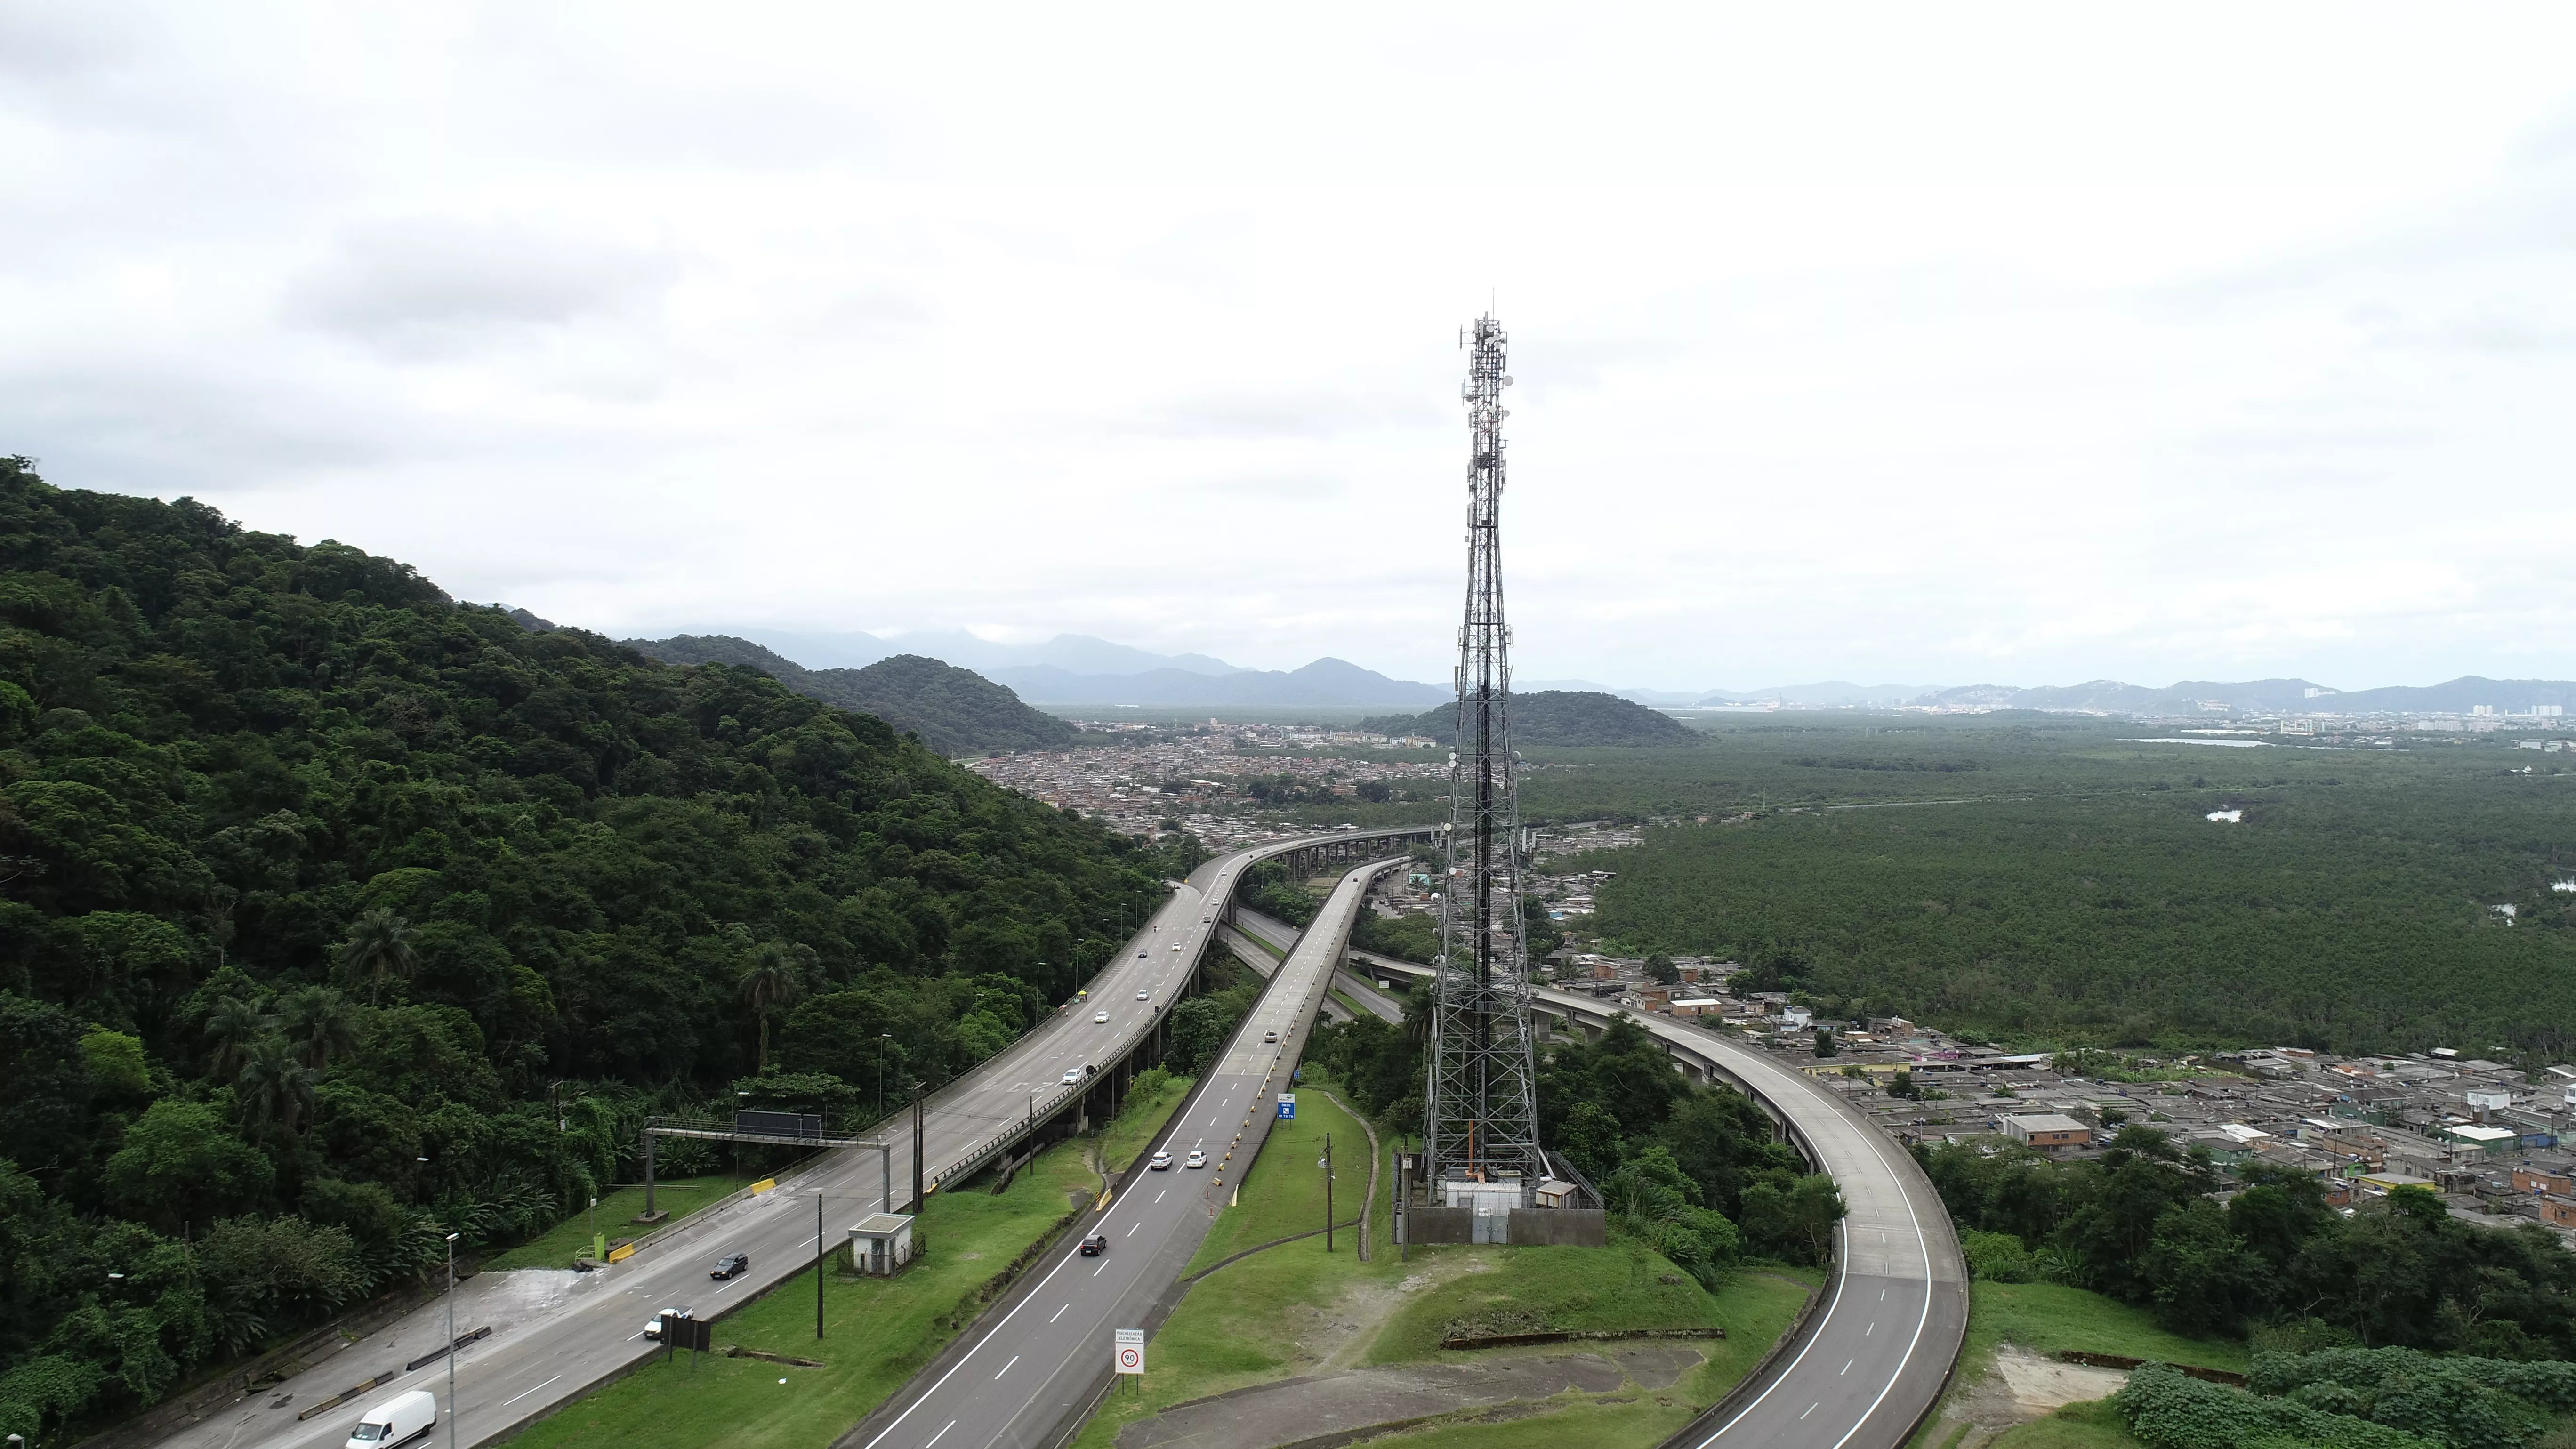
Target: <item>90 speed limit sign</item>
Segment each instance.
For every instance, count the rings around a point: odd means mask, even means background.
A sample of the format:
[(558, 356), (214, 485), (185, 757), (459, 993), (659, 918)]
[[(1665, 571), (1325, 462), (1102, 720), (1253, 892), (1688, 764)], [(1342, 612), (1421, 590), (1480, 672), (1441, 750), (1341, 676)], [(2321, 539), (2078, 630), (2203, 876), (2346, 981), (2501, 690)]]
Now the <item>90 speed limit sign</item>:
[(1143, 1374), (1145, 1366), (1145, 1336), (1141, 1329), (1114, 1329), (1114, 1365), (1116, 1372), (1123, 1374)]

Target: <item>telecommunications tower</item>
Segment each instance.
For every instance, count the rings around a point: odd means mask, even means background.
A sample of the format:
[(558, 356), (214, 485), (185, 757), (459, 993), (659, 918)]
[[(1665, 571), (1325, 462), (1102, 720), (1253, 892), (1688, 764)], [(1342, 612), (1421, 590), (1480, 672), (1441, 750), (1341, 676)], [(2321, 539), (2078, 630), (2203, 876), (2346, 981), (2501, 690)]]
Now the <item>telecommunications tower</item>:
[(1461, 332), (1461, 345), (1471, 353), (1463, 391), (1473, 444), (1467, 477), (1469, 578), (1456, 679), (1456, 745), (1451, 760), (1452, 821), (1447, 833), (1442, 932), (1426, 1098), (1425, 1173), (1435, 1195), (1448, 1183), (1518, 1184), (1523, 1207), (1547, 1169), (1537, 1139), (1528, 957), (1521, 901), (1525, 847), (1517, 812), (1517, 762), (1508, 737), (1509, 643), (1499, 566), (1498, 513), (1505, 480), (1502, 392), (1513, 381), (1505, 372), (1507, 334), (1489, 313)]

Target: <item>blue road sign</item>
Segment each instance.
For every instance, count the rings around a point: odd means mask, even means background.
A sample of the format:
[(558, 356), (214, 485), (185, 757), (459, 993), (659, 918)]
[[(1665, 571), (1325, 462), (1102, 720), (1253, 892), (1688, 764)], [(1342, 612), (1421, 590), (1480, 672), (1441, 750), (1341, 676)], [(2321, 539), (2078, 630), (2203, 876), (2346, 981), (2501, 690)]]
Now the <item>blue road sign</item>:
[(1295, 1099), (1293, 1094), (1281, 1094), (1276, 1101), (1276, 1114), (1279, 1119), (1293, 1119), (1295, 1115)]

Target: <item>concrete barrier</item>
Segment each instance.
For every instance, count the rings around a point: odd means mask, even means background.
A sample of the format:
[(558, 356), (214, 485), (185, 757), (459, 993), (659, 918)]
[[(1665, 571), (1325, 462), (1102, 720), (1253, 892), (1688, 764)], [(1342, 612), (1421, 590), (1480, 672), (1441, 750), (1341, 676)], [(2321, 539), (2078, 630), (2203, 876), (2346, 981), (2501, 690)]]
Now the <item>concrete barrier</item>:
[(1473, 1212), (1466, 1208), (1425, 1207), (1410, 1207), (1403, 1216), (1407, 1244), (1467, 1244), (1473, 1242)]
[(1515, 1246), (1567, 1246), (1606, 1247), (1606, 1211), (1597, 1209), (1523, 1208), (1511, 1210), (1508, 1219), (1508, 1241)]

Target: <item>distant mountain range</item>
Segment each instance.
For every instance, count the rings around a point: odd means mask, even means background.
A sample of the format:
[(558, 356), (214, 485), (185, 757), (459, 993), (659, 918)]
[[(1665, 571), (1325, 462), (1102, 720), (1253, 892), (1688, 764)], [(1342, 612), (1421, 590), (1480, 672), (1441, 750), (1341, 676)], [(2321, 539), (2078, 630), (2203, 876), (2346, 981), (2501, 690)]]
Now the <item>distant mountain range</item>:
[(1603, 691), (1659, 709), (1770, 704), (1811, 707), (1930, 706), (1977, 708), (2091, 711), (2120, 714), (2164, 715), (2208, 712), (2211, 705), (2238, 712), (2397, 713), (2466, 713), (2483, 704), (2499, 714), (2527, 714), (2536, 705), (2576, 710), (2576, 682), (2557, 680), (2502, 680), (2465, 676), (2442, 684), (2338, 691), (2298, 678), (2234, 682), (2184, 681), (2160, 689), (2104, 679), (2069, 686), (1862, 686), (1839, 680), (1753, 690), (1671, 691), (1634, 688), (1614, 689), (1584, 681), (1531, 681), (1529, 688)]
[(1015, 690), (1021, 697), (1048, 703), (1182, 707), (1221, 706), (1326, 706), (1425, 707), (1452, 698), (1448, 691), (1426, 684), (1396, 680), (1338, 659), (1322, 658), (1294, 671), (1241, 671), (1211, 676), (1176, 668), (1160, 668), (1140, 673), (1078, 673), (1047, 665), (1002, 667), (983, 670), (988, 677)]
[(1075, 742), (1079, 733), (1071, 723), (1029, 707), (1010, 691), (973, 672), (919, 655), (895, 655), (864, 667), (809, 670), (760, 645), (733, 636), (680, 636), (658, 641), (624, 640), (628, 646), (670, 665), (722, 663), (760, 670), (794, 691), (839, 707), (874, 714), (899, 730), (914, 733), (926, 746), (953, 757), (1029, 749), (1065, 748)]
[(1022, 645), (987, 641), (962, 630), (909, 632), (886, 636), (854, 631), (819, 633), (753, 629), (768, 648), (806, 663), (806, 668), (861, 667), (901, 654), (922, 655), (993, 677), (996, 670), (1029, 666), (1048, 667), (1078, 675), (1134, 675), (1167, 669), (1201, 675), (1220, 676), (1244, 671), (1225, 661), (1201, 654), (1162, 655), (1086, 635), (1060, 634), (1042, 643)]

